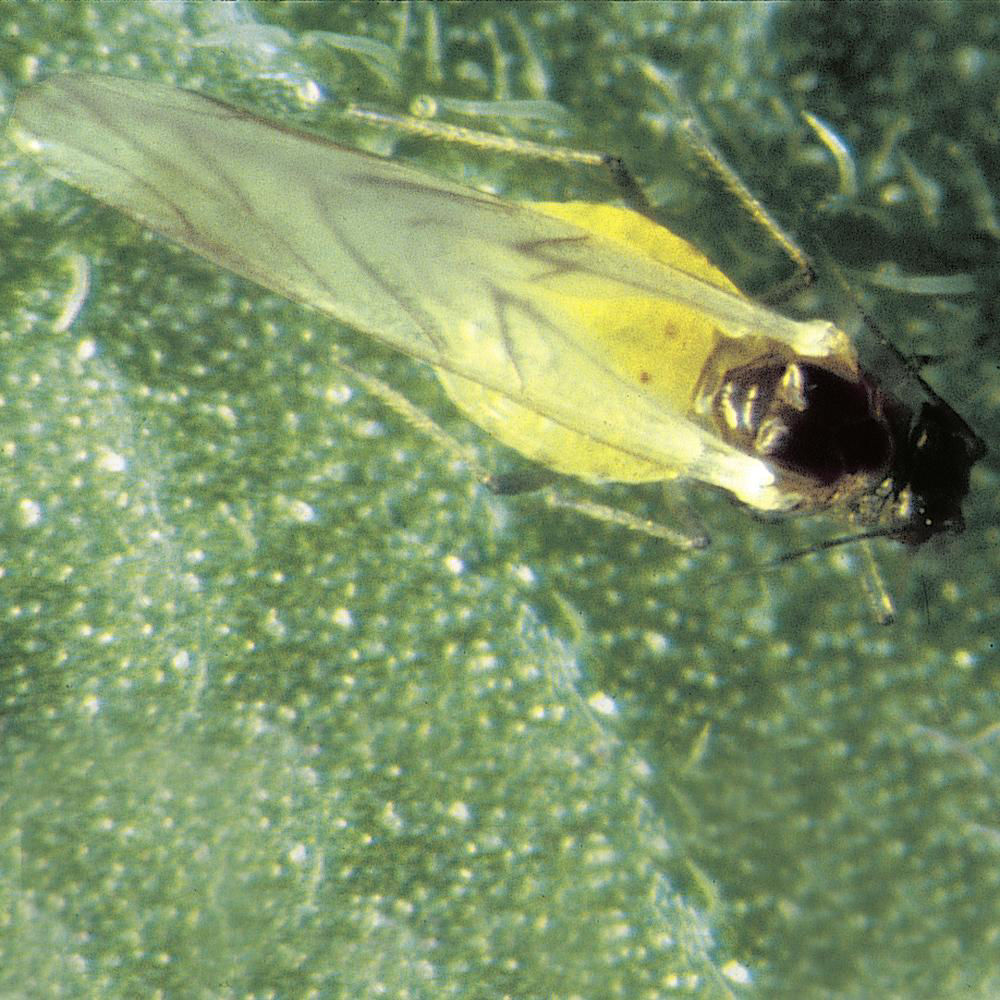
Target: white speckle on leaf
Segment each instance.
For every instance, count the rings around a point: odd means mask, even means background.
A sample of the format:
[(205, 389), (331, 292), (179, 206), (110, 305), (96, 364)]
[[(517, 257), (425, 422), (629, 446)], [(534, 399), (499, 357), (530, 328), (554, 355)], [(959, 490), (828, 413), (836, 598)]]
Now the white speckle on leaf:
[(316, 520), (316, 512), (312, 506), (302, 500), (292, 500), (289, 506), (289, 510), (292, 518), (300, 523), (308, 523)]
[(612, 698), (603, 692), (595, 692), (588, 700), (588, 704), (596, 713), (606, 716), (611, 716), (616, 715), (618, 710), (616, 704)]
[(454, 819), (464, 822), (468, 822), (471, 817), (471, 813), (466, 803), (459, 801), (455, 801), (449, 806), (448, 815)]
[(103, 471), (110, 472), (120, 473), (125, 471), (127, 467), (127, 459), (123, 456), (115, 452), (103, 449), (96, 462), (97, 467)]
[(742, 985), (749, 985), (752, 981), (752, 976), (750, 970), (745, 966), (735, 960), (731, 960), (724, 964), (721, 970), (724, 976), (736, 983)]
[(42, 510), (41, 506), (37, 501), (25, 498), (21, 500), (18, 505), (22, 523), (26, 527), (32, 527), (37, 525), (42, 519)]
[(79, 361), (85, 361), (94, 357), (97, 352), (97, 346), (95, 340), (88, 338), (84, 338), (77, 343), (76, 352), (76, 356)]

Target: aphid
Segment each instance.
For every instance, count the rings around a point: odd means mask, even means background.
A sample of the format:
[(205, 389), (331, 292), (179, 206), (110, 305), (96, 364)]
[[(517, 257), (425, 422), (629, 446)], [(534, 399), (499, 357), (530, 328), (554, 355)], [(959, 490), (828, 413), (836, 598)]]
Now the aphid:
[[(15, 139), (56, 175), (199, 254), (280, 294), (317, 308), (432, 366), (450, 399), (475, 423), (535, 463), (588, 482), (636, 483), (686, 478), (720, 486), (757, 512), (837, 512), (863, 537), (881, 534), (913, 545), (962, 526), (961, 504), (984, 445), (956, 413), (915, 376), (907, 388), (863, 371), (852, 339), (829, 321), (793, 320), (747, 297), (689, 244), (632, 209), (588, 203), (513, 203), (287, 127), (192, 92), (114, 77), (67, 75), (28, 89), (17, 100), (12, 126)], [(577, 504), (578, 510), (692, 545), (696, 540), (596, 504)], [(423, 427), (431, 423), (390, 388), (356, 372), (382, 399)]]

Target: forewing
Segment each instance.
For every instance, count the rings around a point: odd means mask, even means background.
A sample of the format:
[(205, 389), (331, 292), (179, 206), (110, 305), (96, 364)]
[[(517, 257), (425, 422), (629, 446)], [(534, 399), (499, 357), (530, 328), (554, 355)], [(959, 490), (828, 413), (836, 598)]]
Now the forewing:
[(474, 381), (580, 433), (669, 470), (722, 485), (756, 506), (777, 506), (781, 498), (766, 495), (773, 479), (765, 465), (732, 449), (611, 369), (598, 348), (579, 334), (564, 309), (565, 296), (640, 294), (687, 302), (712, 312), (730, 335), (740, 336), (775, 317), (747, 300), (643, 256), (629, 254), (569, 224), (408, 167), (297, 132), (193, 92), (110, 76), (58, 76), (19, 95), (12, 124), (18, 144), (38, 155), (60, 177), (199, 254), (274, 291), (327, 312), (406, 353)]

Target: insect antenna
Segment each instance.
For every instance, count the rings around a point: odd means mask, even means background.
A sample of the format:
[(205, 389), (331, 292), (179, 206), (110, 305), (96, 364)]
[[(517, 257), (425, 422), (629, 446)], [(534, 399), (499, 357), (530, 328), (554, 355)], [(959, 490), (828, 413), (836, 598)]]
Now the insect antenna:
[(777, 567), (817, 553), (826, 551), (846, 545), (868, 541), (878, 538), (895, 538), (898, 533), (890, 529), (881, 528), (836, 537), (812, 544), (806, 547), (783, 554), (762, 565)]
[(873, 529), (821, 541), (800, 549), (785, 553), (771, 560), (720, 577), (708, 586), (730, 583), (733, 577), (759, 576), (776, 571), (786, 565), (818, 553), (853, 544), (858, 544), (864, 562), (861, 575), (861, 582), (876, 622), (884, 626), (893, 624), (897, 616), (894, 602), (885, 584), (870, 544), (873, 539), (896, 537), (889, 529)]

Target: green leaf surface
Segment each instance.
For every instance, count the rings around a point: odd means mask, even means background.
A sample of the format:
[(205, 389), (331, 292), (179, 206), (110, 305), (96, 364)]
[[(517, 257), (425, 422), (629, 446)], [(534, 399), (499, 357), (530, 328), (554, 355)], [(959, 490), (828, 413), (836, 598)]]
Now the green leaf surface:
[[(999, 923), (996, 465), (976, 468), (965, 536), (919, 552), (879, 548), (901, 618), (890, 630), (873, 624), (849, 549), (762, 572), (761, 563), (831, 534), (829, 523), (763, 523), (703, 488), (688, 491), (715, 544), (697, 558), (518, 498), (492, 498), (457, 464), (330, 366), (331, 343), (424, 406), (500, 471), (518, 460), (462, 422), (421, 367), (180, 251), (54, 180), (4, 140), (0, 181), (0, 677), (0, 995), (14, 997), (726, 997), (996, 997)], [(435, 96), (460, 124), (623, 154), (676, 227), (751, 290), (787, 274), (785, 263), (671, 136), (685, 95), (752, 187), (815, 253), (829, 252), (856, 282), (863, 307), (908, 353), (933, 359), (926, 375), (988, 441), (996, 424), (997, 137), (994, 98), (999, 25), (994, 8), (962, 5), (146, 5), (20, 3), (0, 6), (0, 95), (6, 110), (30, 81), (65, 71), (106, 72), (185, 85), (517, 198), (612, 198), (604, 177), (346, 125), (336, 111), (351, 101), (402, 114), (420, 94)], [(908, 294), (869, 281), (887, 261), (907, 276), (962, 277), (952, 298)], [(819, 115), (856, 153), (857, 185), (849, 191), (800, 111)], [(821, 290), (801, 306), (843, 321), (856, 307)], [(655, 494), (610, 490), (597, 499), (655, 512)]]

